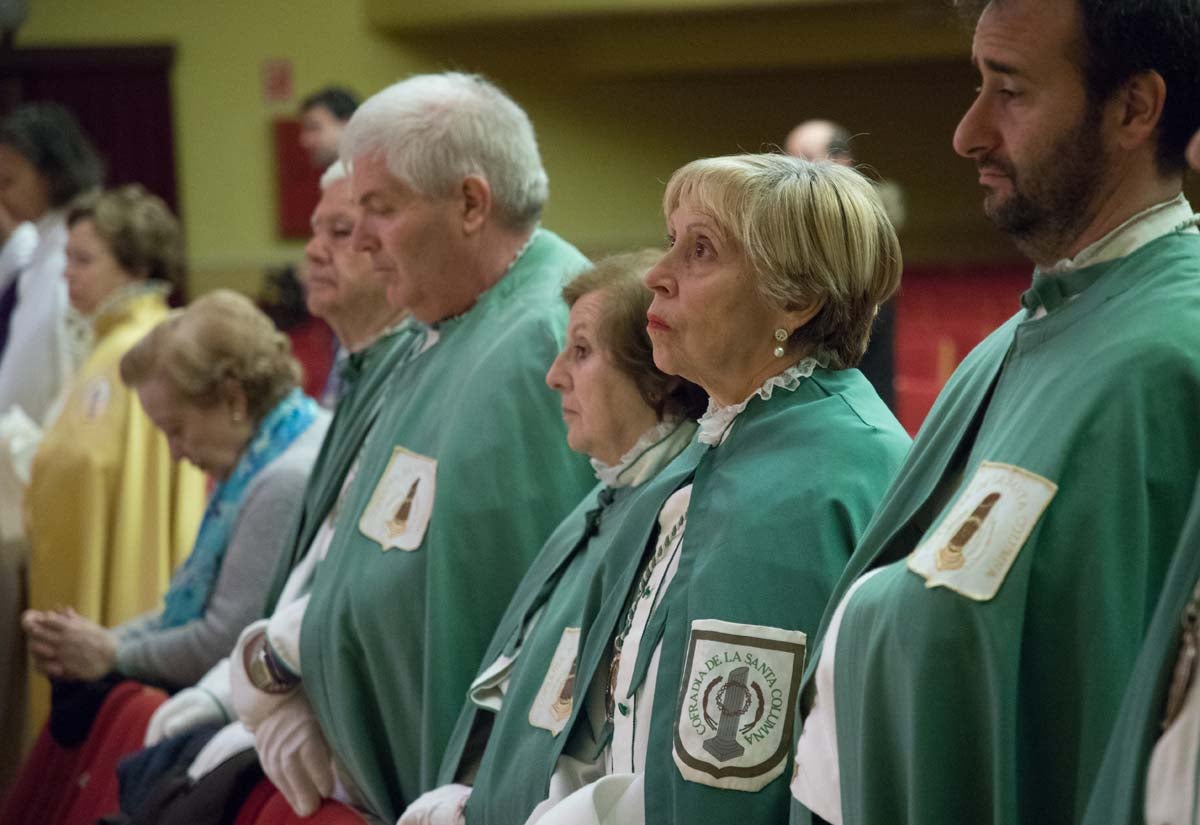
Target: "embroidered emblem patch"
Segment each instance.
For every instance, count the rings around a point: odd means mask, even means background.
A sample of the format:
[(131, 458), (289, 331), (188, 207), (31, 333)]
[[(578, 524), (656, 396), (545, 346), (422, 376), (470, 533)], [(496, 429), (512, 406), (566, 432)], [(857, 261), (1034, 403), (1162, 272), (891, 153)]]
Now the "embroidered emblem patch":
[(84, 389), (83, 410), (86, 420), (93, 421), (101, 417), (108, 408), (111, 398), (111, 385), (108, 379), (102, 375), (91, 380)]
[(940, 524), (925, 536), (907, 561), (908, 568), (925, 578), (927, 587), (946, 587), (973, 600), (986, 601), (994, 598), (1023, 545), (1058, 489), (1057, 485), (1045, 478), (1016, 466), (992, 462), (983, 462)]
[(401, 447), (396, 447), (359, 521), (360, 532), (380, 544), (382, 551), (397, 549), (411, 551), (419, 549), (431, 516), (434, 502), (437, 462), (433, 459), (413, 453)]
[(770, 627), (734, 624), (717, 620), (697, 620), (692, 623), (680, 699), (673, 753), (675, 763), (684, 779), (718, 788), (755, 792), (782, 774), (790, 751), (797, 693), (802, 675), (806, 648), (806, 634)]
[(563, 631), (540, 689), (534, 700), (529, 713), (529, 721), (531, 725), (547, 730), (556, 735), (562, 731), (571, 715), (578, 663), (578, 654), (580, 638), (580, 628), (567, 627)]

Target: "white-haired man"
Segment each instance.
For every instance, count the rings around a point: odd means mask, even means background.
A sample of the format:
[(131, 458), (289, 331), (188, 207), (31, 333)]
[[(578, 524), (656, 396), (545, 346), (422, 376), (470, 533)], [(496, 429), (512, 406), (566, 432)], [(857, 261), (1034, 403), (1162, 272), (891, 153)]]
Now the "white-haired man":
[(340, 779), (347, 796), (384, 821), (394, 821), (408, 802), (431, 787), (462, 701), (494, 626), (531, 559), (553, 528), (591, 486), (586, 463), (568, 449), (557, 400), (542, 379), (562, 343), (566, 319), (559, 289), (588, 263), (572, 246), (537, 226), (548, 185), (526, 113), (496, 87), (478, 76), (449, 73), (413, 77), (381, 92), (361, 105), (343, 134), (342, 155), (352, 162), (353, 189), (364, 213), (354, 237), (389, 283), (388, 297), (429, 328), (420, 354), (395, 371), (379, 422), (368, 438), (357, 477), (350, 485), (326, 560), (317, 570), (310, 600), (261, 629), (247, 630), (234, 661), (234, 702), (242, 719), (254, 730), (265, 770), (301, 814), (310, 812)]

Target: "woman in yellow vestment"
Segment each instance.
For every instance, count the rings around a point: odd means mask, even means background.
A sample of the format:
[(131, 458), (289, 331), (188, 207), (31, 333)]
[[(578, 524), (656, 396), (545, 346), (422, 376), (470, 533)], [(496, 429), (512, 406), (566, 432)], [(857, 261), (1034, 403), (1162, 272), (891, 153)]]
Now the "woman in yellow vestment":
[[(137, 186), (127, 186), (75, 204), (69, 211), (66, 277), (71, 306), (92, 319), (94, 342), (89, 356), (64, 392), (62, 409), (47, 430), (35, 456), (26, 501), (26, 517), (31, 550), (29, 569), (29, 606), (37, 611), (70, 606), (80, 614), (110, 627), (156, 607), (174, 569), (190, 552), (205, 503), (205, 479), (194, 466), (172, 460), (166, 437), (149, 420), (133, 392), (122, 383), (118, 366), (123, 355), (169, 313), (165, 297), (181, 268), (179, 226), (163, 202)], [(30, 679), (29, 731), (39, 728), (48, 710), (47, 681), (38, 674)]]

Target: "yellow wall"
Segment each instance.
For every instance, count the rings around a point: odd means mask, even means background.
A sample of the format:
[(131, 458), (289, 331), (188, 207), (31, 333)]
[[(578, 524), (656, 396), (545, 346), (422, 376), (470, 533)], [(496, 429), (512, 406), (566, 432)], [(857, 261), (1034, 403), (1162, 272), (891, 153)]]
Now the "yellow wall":
[(297, 260), (300, 244), (278, 240), (275, 229), (274, 161), (270, 123), (273, 117), (294, 113), (296, 102), (276, 106), (263, 102), (261, 75), (262, 61), (272, 58), (292, 59), (297, 97), (330, 82), (341, 82), (367, 94), (416, 68), (404, 49), (369, 29), (357, 0), (207, 0), (32, 0), (29, 19), (18, 35), (18, 46), (174, 43), (177, 47), (173, 84), (180, 207), (185, 228), (193, 294), (218, 286), (231, 286), (254, 292), (264, 266)]
[[(1015, 259), (1014, 249), (983, 220), (973, 167), (949, 148), (954, 125), (971, 98), (975, 78), (968, 64), (969, 34), (947, 19), (940, 0), (918, 14), (914, 5), (883, 1), (816, 6), (808, 0), (782, 8), (694, 15), (653, 13), (667, 0), (644, 0), (645, 15), (446, 25), (433, 29), (399, 27), (400, 0), (254, 0), (173, 0), (35, 0), (18, 45), (174, 42), (179, 46), (174, 81), (181, 200), (195, 292), (226, 285), (255, 291), (263, 267), (297, 260), (301, 247), (276, 240), (269, 119), (296, 107), (266, 105), (261, 98), (260, 65), (268, 58), (291, 58), (298, 95), (335, 80), (368, 94), (408, 72), (450, 67), (483, 71), (500, 81), (531, 114), (551, 178), (551, 200), (543, 222), (591, 254), (662, 242), (659, 202), (664, 182), (675, 168), (695, 157), (771, 147), (801, 118), (833, 117), (860, 134), (854, 145), (859, 158), (902, 185), (908, 197), (909, 223), (900, 236), (910, 264)], [(513, 0), (520, 8), (546, 5), (546, 0)]]

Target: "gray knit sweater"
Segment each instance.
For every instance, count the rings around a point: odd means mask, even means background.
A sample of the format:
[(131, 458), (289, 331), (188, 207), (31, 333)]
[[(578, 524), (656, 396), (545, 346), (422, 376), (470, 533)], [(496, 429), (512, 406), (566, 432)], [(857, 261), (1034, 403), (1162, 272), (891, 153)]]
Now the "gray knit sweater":
[(301, 507), (308, 478), (329, 423), (329, 414), (323, 411), (291, 445), (257, 474), (246, 490), (217, 579), (203, 616), (182, 626), (162, 630), (154, 626), (161, 611), (155, 610), (116, 627), (118, 638), (116, 670), (131, 678), (172, 689), (191, 686), (232, 649), (242, 628), (262, 616), (268, 587), (293, 523)]

